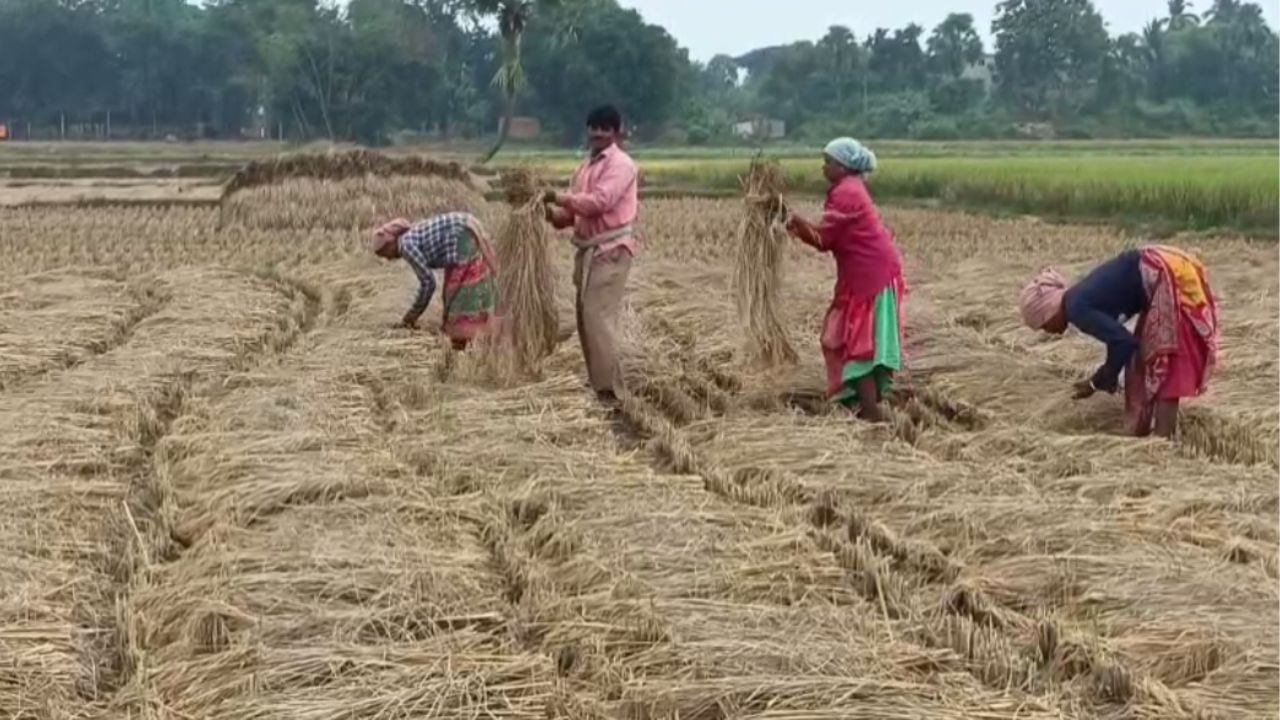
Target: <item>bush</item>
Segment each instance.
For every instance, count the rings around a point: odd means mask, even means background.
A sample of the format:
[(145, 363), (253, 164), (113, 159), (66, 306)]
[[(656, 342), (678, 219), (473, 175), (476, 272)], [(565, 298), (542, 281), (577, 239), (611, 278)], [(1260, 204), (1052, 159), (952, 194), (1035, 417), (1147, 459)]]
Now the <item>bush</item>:
[(986, 94), (985, 86), (981, 81), (969, 79), (942, 80), (930, 90), (929, 98), (934, 110), (941, 114), (958, 114), (969, 110), (981, 104)]
[(957, 124), (962, 137), (966, 139), (996, 139), (1013, 137), (1014, 132), (1012, 120), (992, 110), (981, 108), (976, 108), (958, 119)]
[(932, 117), (914, 123), (910, 129), (910, 135), (912, 139), (923, 140), (956, 140), (962, 138), (962, 134), (955, 119), (950, 117)]
[(1219, 134), (1230, 137), (1241, 138), (1277, 138), (1277, 125), (1273, 119), (1251, 115), (1236, 117), (1230, 117), (1218, 122)]
[(882, 96), (875, 98), (868, 109), (865, 120), (867, 137), (906, 137), (912, 125), (932, 116), (932, 109), (928, 98), (924, 93), (910, 92)]
[(664, 127), (654, 140), (658, 144), (664, 146), (677, 146), (691, 144), (691, 131), (681, 127)]
[(1061, 139), (1072, 140), (1092, 140), (1096, 135), (1095, 130), (1087, 123), (1081, 121), (1077, 121), (1064, 125), (1056, 130), (1057, 137)]
[(714, 136), (713, 132), (705, 126), (701, 125), (695, 125), (688, 128), (687, 133), (687, 140), (690, 145), (699, 146), (708, 144)]
[(803, 126), (797, 129), (789, 126), (788, 133), (791, 139), (796, 139), (809, 143), (824, 143), (835, 137), (848, 136), (856, 138), (870, 137), (866, 124), (857, 117), (835, 119), (828, 117), (818, 117), (806, 121)]
[(1137, 102), (1134, 109), (1139, 121), (1139, 125), (1161, 133), (1175, 135), (1211, 135), (1214, 130), (1212, 118), (1191, 101), (1179, 99), (1165, 103), (1152, 103), (1144, 101)]

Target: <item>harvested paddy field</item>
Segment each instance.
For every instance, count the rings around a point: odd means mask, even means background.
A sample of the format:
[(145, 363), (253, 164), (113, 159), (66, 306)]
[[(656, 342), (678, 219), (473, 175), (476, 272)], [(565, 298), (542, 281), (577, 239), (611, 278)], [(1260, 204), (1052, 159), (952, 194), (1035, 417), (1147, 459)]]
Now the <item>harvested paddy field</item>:
[(128, 179), (89, 178), (67, 179), (22, 179), (16, 180), (0, 178), (0, 207), (79, 204), (91, 205), (100, 204), (216, 204), (222, 188), (210, 179), (189, 179), (183, 180), (168, 178)]
[[(1277, 602), (1279, 264), (1274, 244), (1227, 237), (1174, 240), (1203, 253), (1223, 308), (1223, 359), (1210, 395), (1190, 405), (1178, 443), (1123, 439), (1118, 398), (1069, 401), (1069, 382), (1101, 359), (1102, 347), (1076, 334), (1050, 340), (1021, 329), (1013, 302), (1022, 280), (1047, 261), (1077, 273), (1142, 239), (1105, 229), (922, 210), (887, 210), (907, 259), (908, 366), (886, 427), (865, 426), (825, 407), (817, 331), (833, 281), (833, 266), (797, 245), (786, 255), (780, 313), (800, 363), (777, 371), (754, 366), (732, 300), (738, 200), (652, 200), (642, 210), (645, 249), (632, 274), (624, 321), (629, 388), (620, 418), (606, 415), (587, 393), (572, 321), (568, 242), (558, 257), (561, 343), (532, 379), (496, 386), (438, 335), (439, 299), (423, 332), (390, 329), (414, 292), (413, 273), (367, 255), (365, 214), (432, 209), (409, 181), (374, 192), (361, 179), (359, 195), (295, 185), (243, 196), (221, 230), (217, 207), (21, 207), (0, 215), (0, 397), (0, 545), (0, 718), (631, 718), (818, 720), (841, 718), (1267, 718), (1280, 711)], [(495, 230), (506, 208), (458, 193)]]

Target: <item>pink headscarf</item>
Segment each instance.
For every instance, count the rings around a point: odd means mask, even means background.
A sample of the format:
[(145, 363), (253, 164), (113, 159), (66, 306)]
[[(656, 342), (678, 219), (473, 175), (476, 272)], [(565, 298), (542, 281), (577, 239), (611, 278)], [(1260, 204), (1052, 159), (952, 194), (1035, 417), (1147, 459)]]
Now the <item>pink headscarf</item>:
[(411, 223), (403, 218), (397, 218), (384, 224), (375, 230), (370, 241), (371, 250), (376, 253), (380, 252), (386, 247), (397, 240), (401, 235), (410, 229)]
[(1063, 300), (1067, 287), (1067, 279), (1053, 267), (1045, 267), (1022, 289), (1019, 300), (1020, 312), (1025, 323), (1033, 329), (1039, 330), (1044, 328), (1062, 308)]

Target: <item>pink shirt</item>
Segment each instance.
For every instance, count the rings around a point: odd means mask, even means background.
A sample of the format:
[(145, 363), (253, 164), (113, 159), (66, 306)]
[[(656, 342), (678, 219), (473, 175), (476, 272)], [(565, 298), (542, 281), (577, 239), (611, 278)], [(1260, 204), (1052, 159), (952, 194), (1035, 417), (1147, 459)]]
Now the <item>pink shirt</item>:
[[(575, 236), (586, 240), (633, 223), (638, 215), (638, 174), (636, 165), (629, 155), (615, 144), (583, 162), (574, 175), (571, 192), (559, 195), (558, 204), (572, 214)], [(605, 253), (621, 246), (634, 256), (636, 251), (636, 239), (633, 234), (599, 245), (596, 252)]]
[(890, 233), (881, 220), (863, 180), (855, 176), (848, 176), (828, 191), (820, 232), (823, 249), (833, 254), (837, 264), (836, 301), (852, 298), (871, 299), (888, 286), (893, 279), (900, 276), (902, 271), (901, 258)]

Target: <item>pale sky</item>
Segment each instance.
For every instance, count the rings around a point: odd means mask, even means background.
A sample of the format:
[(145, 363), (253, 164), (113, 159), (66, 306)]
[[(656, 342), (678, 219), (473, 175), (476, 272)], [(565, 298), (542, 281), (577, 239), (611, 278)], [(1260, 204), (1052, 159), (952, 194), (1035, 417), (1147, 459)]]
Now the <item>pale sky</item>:
[[(638, 10), (647, 22), (662, 25), (680, 44), (688, 49), (693, 60), (705, 61), (720, 53), (736, 56), (759, 47), (820, 38), (830, 25), (846, 25), (860, 40), (879, 27), (895, 29), (914, 21), (926, 29), (926, 36), (950, 12), (967, 12), (973, 15), (987, 47), (991, 51), (990, 24), (997, 0), (618, 0), (620, 5)], [(1167, 14), (1166, 0), (1093, 0), (1112, 35), (1138, 31), (1152, 18)], [(1272, 30), (1277, 29), (1278, 3), (1274, 0), (1261, 0), (1264, 15)], [(1192, 0), (1192, 12), (1202, 12), (1211, 6), (1212, 0)]]

